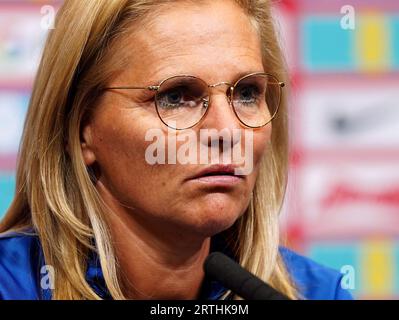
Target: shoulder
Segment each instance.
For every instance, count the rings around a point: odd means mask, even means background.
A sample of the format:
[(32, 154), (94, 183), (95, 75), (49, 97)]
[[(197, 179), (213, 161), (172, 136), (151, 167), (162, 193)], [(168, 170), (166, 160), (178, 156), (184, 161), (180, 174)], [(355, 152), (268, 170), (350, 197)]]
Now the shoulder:
[(41, 258), (41, 252), (38, 237), (29, 230), (26, 232), (12, 232), (0, 234), (0, 299), (23, 299), (25, 300), (38, 299), (38, 277), (40, 273), (40, 266), (39, 262)]
[(289, 249), (284, 247), (280, 247), (280, 253), (286, 265), (288, 271), (303, 298), (311, 300), (343, 300), (352, 299), (352, 297), (348, 290), (342, 288), (341, 284), (343, 275), (339, 272), (333, 269), (324, 266), (310, 259), (300, 255)]

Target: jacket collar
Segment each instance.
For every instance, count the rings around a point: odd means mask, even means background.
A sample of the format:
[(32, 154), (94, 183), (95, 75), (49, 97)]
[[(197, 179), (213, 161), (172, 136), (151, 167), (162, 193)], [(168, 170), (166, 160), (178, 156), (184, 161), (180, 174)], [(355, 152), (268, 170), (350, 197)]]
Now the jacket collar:
[[(86, 274), (86, 279), (89, 284), (98, 295), (103, 299), (108, 300), (112, 299), (112, 298), (106, 286), (103, 274), (97, 253), (92, 251), (89, 258), (87, 271)], [(200, 293), (199, 300), (217, 300), (228, 290), (218, 282), (209, 278), (205, 277)], [(232, 252), (225, 242), (222, 236), (217, 235), (211, 238), (211, 243), (210, 252), (219, 251), (233, 258), (234, 257)]]

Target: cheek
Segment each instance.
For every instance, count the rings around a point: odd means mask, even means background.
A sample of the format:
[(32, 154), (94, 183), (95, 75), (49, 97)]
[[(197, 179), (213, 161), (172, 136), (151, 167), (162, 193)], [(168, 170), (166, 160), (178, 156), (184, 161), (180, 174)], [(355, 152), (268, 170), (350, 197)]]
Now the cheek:
[(100, 117), (96, 120), (93, 140), (96, 159), (99, 165), (102, 179), (104, 184), (112, 193), (116, 197), (118, 201), (130, 203), (132, 198), (139, 198), (144, 196), (149, 193), (154, 184), (161, 181), (156, 179), (157, 173), (155, 168), (146, 162), (145, 155), (146, 149), (151, 142), (145, 141), (146, 132), (149, 130), (151, 124), (154, 125), (154, 121), (151, 117), (142, 115), (138, 112), (116, 109), (115, 111), (107, 113), (104, 117)]
[(100, 127), (95, 135), (96, 142), (95, 140), (97, 160), (101, 164), (108, 165), (112, 163), (114, 164), (114, 169), (120, 168), (119, 170), (129, 169), (130, 172), (133, 164), (137, 164), (137, 160), (141, 157), (143, 153), (142, 151), (145, 147), (144, 142), (145, 130), (139, 126), (132, 123), (128, 124), (115, 118), (111, 117), (108, 123)]
[(271, 134), (272, 130), (271, 125), (268, 125), (263, 128), (254, 131), (253, 136), (253, 151), (252, 156), (254, 168), (255, 169), (258, 167), (262, 159), (265, 155), (266, 153), (270, 152)]

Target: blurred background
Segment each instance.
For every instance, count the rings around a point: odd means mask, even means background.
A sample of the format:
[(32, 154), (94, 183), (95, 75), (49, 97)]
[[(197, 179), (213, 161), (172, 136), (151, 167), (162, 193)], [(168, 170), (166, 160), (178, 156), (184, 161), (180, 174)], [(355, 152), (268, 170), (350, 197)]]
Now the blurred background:
[[(289, 184), (282, 214), (281, 225), (283, 237), (288, 246), (317, 261), (340, 271), (345, 275), (345, 284), (357, 299), (399, 299), (399, 0), (283, 0), (275, 2), (274, 9), (277, 28), (289, 67), (292, 90), (289, 112), (290, 116), (291, 146)], [(13, 197), (15, 185), (15, 170), (19, 143), (34, 77), (48, 30), (52, 25), (53, 16), (62, 1), (0, 0), (0, 219), (4, 214)]]

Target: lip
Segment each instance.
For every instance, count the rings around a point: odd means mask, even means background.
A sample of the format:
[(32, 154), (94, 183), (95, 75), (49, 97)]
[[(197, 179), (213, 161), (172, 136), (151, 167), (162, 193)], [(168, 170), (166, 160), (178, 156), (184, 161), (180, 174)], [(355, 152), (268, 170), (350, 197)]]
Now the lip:
[(245, 177), (235, 174), (235, 170), (237, 166), (229, 164), (228, 165), (218, 164), (217, 165), (213, 165), (206, 168), (200, 171), (190, 178), (188, 180), (212, 186), (217, 186), (226, 187), (233, 186), (243, 181)]

